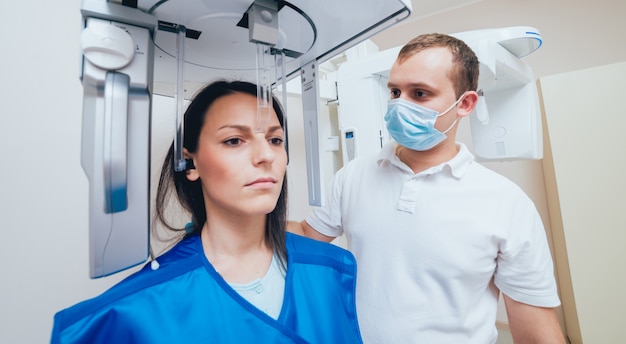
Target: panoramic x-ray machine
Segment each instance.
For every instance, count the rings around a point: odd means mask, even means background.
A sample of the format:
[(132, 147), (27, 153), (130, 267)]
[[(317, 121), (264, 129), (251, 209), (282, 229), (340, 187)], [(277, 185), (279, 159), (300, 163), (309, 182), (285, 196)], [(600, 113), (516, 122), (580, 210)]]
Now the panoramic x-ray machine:
[[(522, 26), (479, 30), (452, 34), (465, 42), (475, 51), (480, 63), (480, 73), (478, 85), (479, 103), (469, 118), (474, 153), (480, 161), (502, 161), (532, 159), (541, 159), (543, 155), (542, 142), (541, 115), (536, 82), (532, 69), (520, 59), (536, 50), (543, 44), (540, 34), (536, 28)], [(390, 68), (394, 62), (401, 47), (395, 47), (358, 60), (345, 62), (339, 69), (337, 79), (339, 126), (343, 149), (343, 160), (344, 164), (361, 154), (377, 153), (390, 138), (383, 122), (389, 96), (387, 85)]]
[(82, 149), (82, 166), (89, 180), (90, 274), (92, 278), (105, 276), (144, 262), (149, 252), (150, 202), (150, 135), (152, 94), (157, 93), (176, 97), (175, 169), (183, 172), (188, 166), (182, 155), (183, 104), (186, 92), (191, 95), (198, 86), (217, 78), (241, 79), (259, 84), (259, 113), (270, 109), (269, 98), (271, 90), (281, 83), (285, 91), (286, 80), (298, 76), (301, 80), (306, 144), (309, 203), (316, 206), (321, 203), (322, 184), (319, 167), (319, 143), (317, 109), (319, 103), (318, 64), (409, 16), (412, 9), (408, 0), (343, 0), (328, 6), (309, 0), (207, 0), (203, 1), (167, 0), (143, 0), (125, 1), (83, 0), (81, 7), (83, 26), (80, 40), (82, 55), (81, 78), (84, 90)]

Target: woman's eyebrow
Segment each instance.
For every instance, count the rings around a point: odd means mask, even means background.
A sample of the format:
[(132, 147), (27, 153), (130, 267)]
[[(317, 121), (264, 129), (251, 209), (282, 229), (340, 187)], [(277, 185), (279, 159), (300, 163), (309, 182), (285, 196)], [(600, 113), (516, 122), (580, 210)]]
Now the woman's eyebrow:
[(278, 131), (283, 129), (282, 126), (278, 125), (277, 126), (273, 126), (268, 128), (268, 132), (273, 132)]
[[(252, 129), (250, 126), (244, 125), (231, 124), (227, 124), (218, 128), (218, 130), (227, 129), (235, 129), (243, 132), (248, 131), (252, 131)], [(268, 127), (268, 132), (273, 132), (284, 129), (279, 125), (274, 126)]]

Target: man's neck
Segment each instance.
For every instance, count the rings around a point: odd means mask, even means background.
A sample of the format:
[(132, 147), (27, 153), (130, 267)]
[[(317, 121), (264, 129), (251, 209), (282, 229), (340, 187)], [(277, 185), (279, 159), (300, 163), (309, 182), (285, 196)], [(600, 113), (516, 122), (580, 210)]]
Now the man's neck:
[(414, 173), (419, 173), (432, 167), (439, 165), (452, 159), (458, 153), (459, 149), (455, 142), (445, 142), (427, 151), (415, 151), (403, 146), (398, 146), (396, 149), (396, 154), (401, 161), (411, 168)]

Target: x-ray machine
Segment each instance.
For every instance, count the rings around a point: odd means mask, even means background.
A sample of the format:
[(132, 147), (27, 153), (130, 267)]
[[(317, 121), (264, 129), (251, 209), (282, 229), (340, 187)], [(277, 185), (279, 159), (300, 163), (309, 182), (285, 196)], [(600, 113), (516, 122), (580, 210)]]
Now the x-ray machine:
[[(531, 68), (521, 59), (539, 49), (542, 44), (542, 39), (538, 29), (531, 27), (520, 26), (479, 30), (451, 34), (467, 43), (475, 52), (479, 60), (480, 70), (478, 86), (479, 102), (475, 110), (470, 116), (471, 131), (474, 153), (480, 161), (502, 161), (532, 159), (542, 159), (543, 147), (540, 110), (536, 80)], [(385, 127), (383, 119), (389, 97), (387, 86), (390, 68), (394, 62), (401, 47), (395, 47), (358, 60), (345, 62), (339, 69), (337, 79), (337, 91), (340, 104), (338, 110), (344, 164), (360, 155), (379, 151), (390, 138)]]
[(150, 206), (150, 135), (152, 95), (158, 87), (160, 93), (175, 96), (177, 104), (175, 147), (175, 168), (180, 171), (186, 169), (186, 162), (182, 157), (183, 103), (186, 91), (217, 78), (244, 79), (259, 84), (259, 108), (265, 106), (272, 88), (294, 77), (301, 77), (310, 204), (319, 206), (323, 188), (320, 176), (317, 107), (319, 103), (318, 64), (365, 39), (408, 17), (412, 11), (408, 0), (343, 0), (328, 6), (309, 0), (140, 0), (128, 1), (82, 0), (83, 28), (81, 38), (82, 64), (81, 75), (84, 91), (82, 151), (82, 166), (89, 180), (90, 274), (92, 278), (109, 275), (145, 261), (149, 251)]

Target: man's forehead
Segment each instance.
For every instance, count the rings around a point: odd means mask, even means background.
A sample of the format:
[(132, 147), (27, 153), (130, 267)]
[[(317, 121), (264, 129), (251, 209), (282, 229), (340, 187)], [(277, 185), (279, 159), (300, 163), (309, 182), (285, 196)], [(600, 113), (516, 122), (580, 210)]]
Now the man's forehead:
[(444, 81), (452, 82), (451, 78), (453, 69), (452, 63), (449, 64), (438, 61), (425, 61), (424, 56), (417, 58), (417, 54), (401, 59), (397, 59), (391, 67), (388, 82), (390, 84), (399, 86), (401, 84), (409, 86), (413, 86), (428, 85), (434, 83), (440, 83)]

